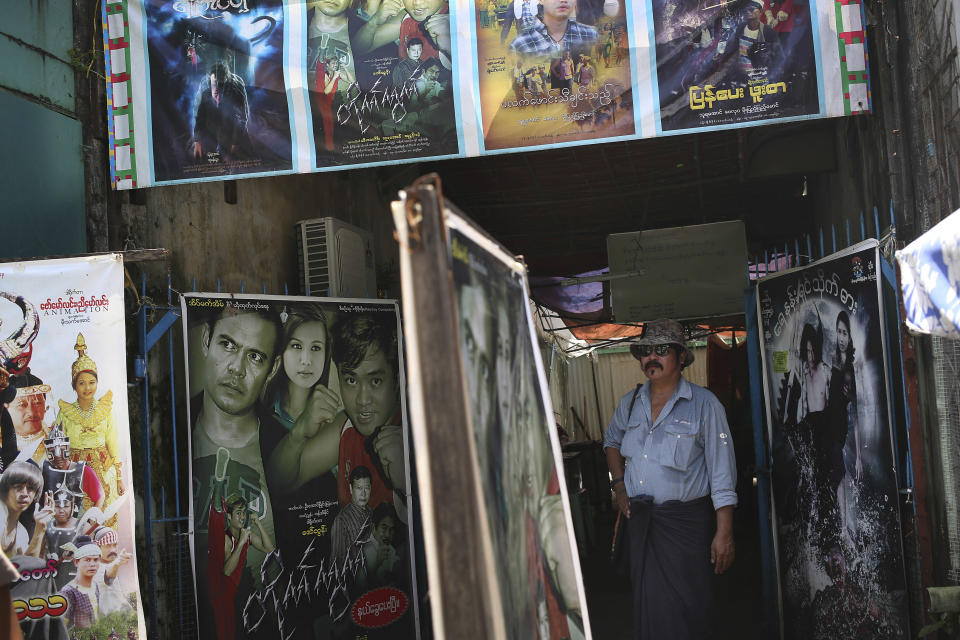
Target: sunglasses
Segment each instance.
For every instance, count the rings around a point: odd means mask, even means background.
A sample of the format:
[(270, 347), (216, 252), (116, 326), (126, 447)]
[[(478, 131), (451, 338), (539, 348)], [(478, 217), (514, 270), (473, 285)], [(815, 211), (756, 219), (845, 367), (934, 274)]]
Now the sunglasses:
[(647, 345), (640, 345), (636, 348), (641, 357), (647, 357), (654, 353), (659, 356), (665, 356), (674, 345), (672, 344), (660, 344), (655, 346)]

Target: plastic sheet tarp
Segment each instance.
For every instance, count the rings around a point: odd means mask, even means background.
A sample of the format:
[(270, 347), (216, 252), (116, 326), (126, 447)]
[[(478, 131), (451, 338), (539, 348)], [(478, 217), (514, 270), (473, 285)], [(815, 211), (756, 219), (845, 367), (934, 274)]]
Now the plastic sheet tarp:
[(914, 332), (956, 339), (960, 339), (960, 211), (956, 211), (896, 254), (901, 270), (901, 284), (908, 328)]

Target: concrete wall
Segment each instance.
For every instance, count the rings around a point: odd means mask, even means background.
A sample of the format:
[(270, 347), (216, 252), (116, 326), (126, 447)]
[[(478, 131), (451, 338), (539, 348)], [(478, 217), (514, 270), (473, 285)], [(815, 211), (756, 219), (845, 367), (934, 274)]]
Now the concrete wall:
[(243, 280), (246, 292), (261, 292), (265, 283), (269, 293), (283, 293), (285, 282), (291, 294), (299, 294), (295, 223), (303, 219), (332, 216), (373, 232), (375, 258), (378, 271), (378, 287), (391, 297), (398, 297), (397, 252), (389, 206), (397, 191), (417, 177), (417, 165), (357, 170), (346, 172), (276, 177), (235, 181), (236, 205), (225, 202), (225, 183), (217, 182), (150, 188), (134, 194), (132, 201), (143, 203), (124, 206), (123, 218), (116, 231), (119, 240), (129, 246), (145, 248), (166, 248), (172, 251), (171, 266), (175, 289), (191, 290), (194, 277), (200, 290), (215, 291), (219, 277), (222, 291), (239, 291)]

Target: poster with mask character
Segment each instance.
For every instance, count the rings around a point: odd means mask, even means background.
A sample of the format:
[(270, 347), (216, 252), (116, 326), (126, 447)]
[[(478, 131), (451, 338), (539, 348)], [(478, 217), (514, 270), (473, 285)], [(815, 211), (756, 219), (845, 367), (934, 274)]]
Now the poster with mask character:
[(274, 173), (291, 169), (291, 130), (283, 64), (284, 16), (282, 0), (244, 0), (240, 2), (207, 2), (143, 0), (148, 57), (150, 105), (155, 179), (163, 181), (188, 180), (243, 174)]
[(130, 442), (128, 420), (123, 282), (123, 261), (118, 254), (97, 257), (0, 264), (0, 319), (4, 337), (0, 345), (0, 546), (21, 576), (11, 587), (11, 599), (24, 636), (29, 640), (64, 640), (74, 638), (145, 637), (136, 566)]
[(463, 365), (475, 442), (476, 462), (482, 494), (481, 504), (495, 561), (491, 564), (502, 610), (503, 638), (591, 638), (590, 628), (566, 485), (560, 478), (563, 468), (557, 431), (529, 305), (525, 266), (467, 221), (448, 210), (446, 218)]
[(397, 305), (394, 301), (190, 293), (182, 298), (191, 438), (192, 524), (191, 543), (201, 637), (225, 640), (248, 637), (321, 639), (346, 638), (419, 638), (408, 449), (402, 356)]
[(872, 239), (804, 267), (776, 273), (759, 280), (757, 291), (769, 433), (772, 450), (772, 480), (784, 637), (792, 639), (855, 637), (882, 639), (909, 638), (908, 607), (893, 445), (893, 430), (886, 363), (886, 327), (880, 295), (880, 257), (877, 242)]

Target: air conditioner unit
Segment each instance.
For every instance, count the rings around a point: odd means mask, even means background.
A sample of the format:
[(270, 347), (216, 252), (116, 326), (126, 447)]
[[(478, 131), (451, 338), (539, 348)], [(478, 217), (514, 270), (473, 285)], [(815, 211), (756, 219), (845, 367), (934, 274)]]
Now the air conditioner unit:
[(373, 298), (377, 295), (372, 233), (332, 217), (325, 217), (300, 221), (296, 224), (298, 256), (298, 268), (301, 286), (301, 294), (316, 296)]

